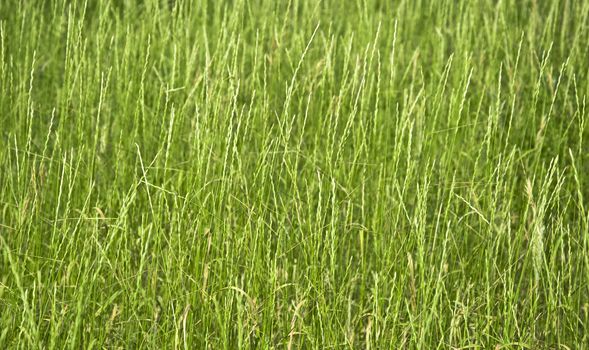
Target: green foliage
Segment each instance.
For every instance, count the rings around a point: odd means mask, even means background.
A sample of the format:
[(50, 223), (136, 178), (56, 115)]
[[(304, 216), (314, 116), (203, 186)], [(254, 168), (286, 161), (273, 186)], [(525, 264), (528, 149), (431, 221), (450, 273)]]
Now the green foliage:
[(589, 90), (589, 1), (504, 1), (256, 0), (32, 1), (0, 0), (0, 348), (185, 348), (192, 349), (279, 348), (450, 349), (589, 348), (589, 151), (586, 100)]

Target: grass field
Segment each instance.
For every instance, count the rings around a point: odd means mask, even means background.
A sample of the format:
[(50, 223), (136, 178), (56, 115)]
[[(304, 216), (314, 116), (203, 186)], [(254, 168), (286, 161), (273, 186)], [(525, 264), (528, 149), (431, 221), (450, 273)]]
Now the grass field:
[(325, 0), (321, 1), (57, 0), (1, 0), (0, 13), (0, 349), (180, 348), (193, 349), (589, 349), (589, 95), (589, 1)]

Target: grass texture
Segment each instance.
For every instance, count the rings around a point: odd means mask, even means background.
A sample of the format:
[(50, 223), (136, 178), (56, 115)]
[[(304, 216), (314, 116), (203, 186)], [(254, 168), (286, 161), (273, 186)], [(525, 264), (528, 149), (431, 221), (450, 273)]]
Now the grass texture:
[(113, 349), (117, 348), (266, 349), (585, 349), (589, 347), (589, 133), (586, 99), (589, 93), (589, 1), (325, 0), (321, 1), (57, 0), (52, 1), (2, 0), (0, 8), (0, 349)]

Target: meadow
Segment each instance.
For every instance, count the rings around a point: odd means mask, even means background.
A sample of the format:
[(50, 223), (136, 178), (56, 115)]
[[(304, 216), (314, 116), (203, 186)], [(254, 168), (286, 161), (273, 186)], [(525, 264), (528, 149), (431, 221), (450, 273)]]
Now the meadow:
[(298, 0), (135, 0), (1, 0), (0, 5), (0, 349), (496, 349), (589, 349), (589, 114), (585, 104), (589, 93), (589, 1), (491, 0), (472, 1)]

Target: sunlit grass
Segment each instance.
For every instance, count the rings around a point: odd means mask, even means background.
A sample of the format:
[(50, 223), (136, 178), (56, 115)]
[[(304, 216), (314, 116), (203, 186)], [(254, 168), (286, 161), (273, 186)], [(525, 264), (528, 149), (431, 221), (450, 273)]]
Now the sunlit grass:
[(30, 1), (4, 0), (0, 8), (0, 348), (200, 348), (501, 349), (581, 349), (589, 347), (589, 150), (586, 99), (589, 92), (589, 1), (549, 1), (253, 1)]

